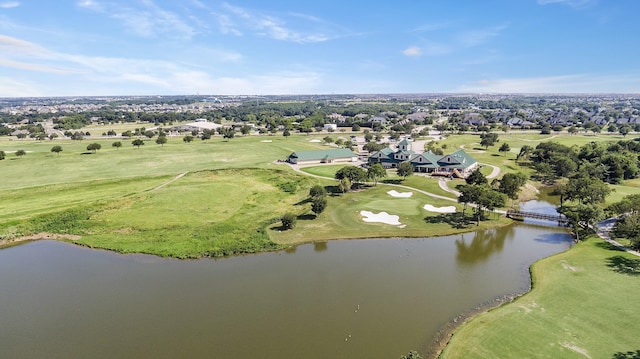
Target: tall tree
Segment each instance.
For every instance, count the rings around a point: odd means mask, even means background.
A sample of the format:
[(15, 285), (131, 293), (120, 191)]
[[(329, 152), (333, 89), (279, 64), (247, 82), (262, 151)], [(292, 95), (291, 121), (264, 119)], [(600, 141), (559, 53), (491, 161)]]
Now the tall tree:
[(579, 175), (570, 179), (565, 188), (565, 199), (571, 201), (577, 201), (582, 204), (587, 203), (595, 204), (604, 202), (605, 198), (611, 191), (608, 185), (600, 179), (593, 178), (585, 174), (579, 174)]
[(132, 141), (132, 145), (137, 147), (139, 150), (140, 146), (144, 145), (144, 141), (141, 139), (136, 139)]
[(51, 152), (55, 153), (59, 155), (59, 153), (63, 151), (62, 147), (58, 145), (51, 147)]
[(354, 166), (345, 166), (336, 172), (335, 179), (340, 180), (347, 178), (349, 179), (350, 189), (354, 186), (356, 186), (367, 179), (367, 174), (362, 168)]
[(112, 143), (112, 147), (116, 148), (118, 150), (122, 145), (123, 144), (119, 141), (116, 141)]
[(156, 144), (160, 144), (162, 147), (166, 142), (167, 144), (167, 137), (165, 136), (160, 136), (155, 140)]
[(25, 155), (26, 155), (26, 151), (24, 150), (17, 150), (15, 153), (16, 156), (20, 158), (21, 157)]
[(316, 215), (317, 216), (321, 214), (325, 209), (327, 205), (327, 201), (326, 197), (315, 197), (314, 199), (313, 197), (311, 209)]
[(385, 169), (380, 163), (376, 163), (369, 167), (367, 171), (367, 177), (372, 180), (373, 180), (374, 184), (374, 186), (376, 186), (379, 178), (383, 178), (387, 176), (387, 173)]
[(319, 185), (315, 185), (313, 186), (312, 186), (309, 192), (309, 196), (313, 198), (320, 197), (325, 197), (327, 194), (326, 190), (323, 186)]
[(400, 163), (399, 163), (397, 167), (397, 174), (405, 179), (413, 174), (414, 170), (413, 166), (409, 161), (405, 161)]
[(499, 152), (505, 152), (505, 158), (507, 154), (510, 150), (510, 148), (509, 144), (505, 142), (506, 143), (502, 143), (502, 144), (499, 148)]
[(481, 140), (480, 145), (488, 149), (489, 146), (494, 146), (498, 141), (498, 134), (494, 133), (484, 133), (480, 135)]
[(517, 200), (521, 188), (526, 182), (527, 178), (525, 174), (521, 173), (507, 173), (499, 180), (498, 191), (504, 194), (513, 201)]
[(471, 172), (467, 177), (465, 180), (467, 184), (476, 185), (483, 185), (489, 183), (485, 175), (481, 173), (480, 168), (478, 168)]
[(297, 220), (297, 216), (294, 214), (290, 212), (284, 214), (281, 218), (282, 227), (285, 229), (292, 229), (295, 227)]
[(88, 151), (92, 151), (94, 153), (101, 149), (101, 145), (98, 143), (92, 143), (88, 145), (87, 148)]

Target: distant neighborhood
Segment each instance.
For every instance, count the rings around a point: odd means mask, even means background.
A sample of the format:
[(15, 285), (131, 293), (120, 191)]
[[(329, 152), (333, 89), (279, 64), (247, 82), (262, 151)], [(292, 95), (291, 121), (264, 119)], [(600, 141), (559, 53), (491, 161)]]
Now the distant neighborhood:
[(114, 123), (137, 123), (147, 131), (172, 131), (174, 135), (190, 132), (195, 137), (224, 127), (245, 133), (269, 135), (287, 132), (311, 133), (316, 132), (360, 132), (366, 130), (376, 133), (383, 131), (396, 139), (405, 134), (417, 134), (426, 128), (448, 133), (525, 130), (546, 133), (566, 131), (570, 133), (621, 133), (640, 132), (640, 95), (489, 95), (408, 94), (402, 95), (250, 96), (195, 96), (24, 98), (0, 99), (0, 136), (17, 136), (37, 139), (68, 138), (78, 129), (89, 125), (104, 126), (104, 131), (89, 136), (123, 136), (108, 129)]

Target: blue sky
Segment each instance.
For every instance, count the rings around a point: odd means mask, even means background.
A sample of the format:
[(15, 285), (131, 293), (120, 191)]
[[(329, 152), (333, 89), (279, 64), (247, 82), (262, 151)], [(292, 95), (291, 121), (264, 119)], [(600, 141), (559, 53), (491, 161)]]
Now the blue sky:
[(640, 93), (640, 0), (398, 0), (394, 1), (326, 0), (313, 2), (286, 0), (263, 1), (253, 0), (0, 0), (0, 97), (39, 96), (215, 94), (227, 95), (474, 92), (491, 93)]

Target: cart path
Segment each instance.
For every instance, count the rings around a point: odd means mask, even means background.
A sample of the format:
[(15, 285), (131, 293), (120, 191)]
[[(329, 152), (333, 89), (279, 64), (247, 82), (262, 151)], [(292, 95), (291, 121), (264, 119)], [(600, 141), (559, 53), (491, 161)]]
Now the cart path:
[(188, 174), (189, 173), (188, 171), (178, 175), (170, 180), (150, 190), (151, 192), (156, 191), (174, 182)]

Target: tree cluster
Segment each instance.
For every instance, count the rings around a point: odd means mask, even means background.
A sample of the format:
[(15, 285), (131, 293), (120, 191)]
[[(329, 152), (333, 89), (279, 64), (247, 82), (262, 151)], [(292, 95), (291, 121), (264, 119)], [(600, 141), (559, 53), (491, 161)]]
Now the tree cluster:
[(492, 211), (497, 208), (504, 206), (506, 201), (506, 195), (492, 188), (488, 185), (488, 181), (478, 168), (468, 176), (466, 184), (461, 184), (456, 187), (461, 194), (458, 198), (458, 202), (464, 204), (463, 215), (468, 204), (471, 204), (475, 206), (474, 213), (475, 214), (477, 226), (484, 215), (485, 210)]
[(327, 193), (324, 187), (320, 185), (315, 185), (310, 189), (309, 193), (311, 204), (311, 208), (312, 212), (318, 216), (326, 209), (327, 203)]
[(626, 196), (619, 202), (613, 204), (607, 208), (607, 214), (618, 216), (617, 221), (613, 228), (612, 235), (616, 238), (629, 240), (632, 248), (636, 250), (640, 250), (640, 194), (636, 194)]
[(340, 182), (339, 186), (342, 192), (347, 192), (358, 187), (367, 180), (367, 173), (362, 168), (355, 166), (346, 166), (337, 171), (334, 178)]

